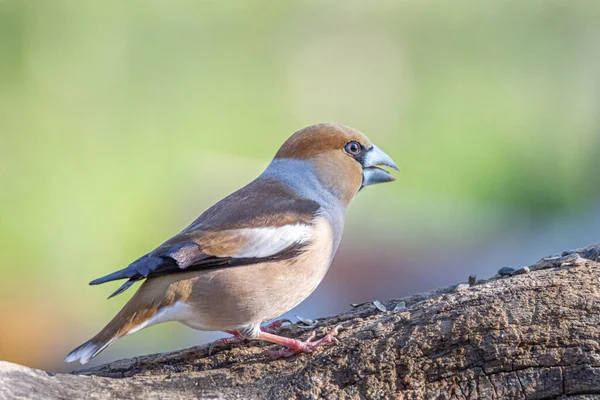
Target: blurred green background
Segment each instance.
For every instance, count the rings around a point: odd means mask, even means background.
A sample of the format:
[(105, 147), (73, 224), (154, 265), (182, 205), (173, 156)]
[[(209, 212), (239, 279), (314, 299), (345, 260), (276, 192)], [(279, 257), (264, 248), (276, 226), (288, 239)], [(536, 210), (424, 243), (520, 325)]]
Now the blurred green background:
[[(519, 267), (547, 254), (600, 241), (600, 8), (598, 1), (455, 1), (451, 2), (395, 1), (139, 1), (117, 2), (1, 0), (0, 15), (0, 359), (58, 371), (75, 368), (61, 362), (66, 353), (100, 330), (132, 294), (104, 300), (117, 286), (87, 287), (89, 280), (119, 269), (182, 229), (205, 208), (258, 175), (287, 136), (299, 128), (319, 122), (340, 122), (362, 130), (401, 166), (398, 182), (363, 190), (349, 210), (345, 238), (327, 279), (307, 301), (288, 315), (323, 316), (349, 307), (347, 303), (396, 297), (463, 281), (473, 272), (488, 278), (501, 266)], [(123, 339), (102, 354), (96, 362), (204, 343), (217, 337), (214, 333), (199, 333), (175, 324), (164, 324)]]

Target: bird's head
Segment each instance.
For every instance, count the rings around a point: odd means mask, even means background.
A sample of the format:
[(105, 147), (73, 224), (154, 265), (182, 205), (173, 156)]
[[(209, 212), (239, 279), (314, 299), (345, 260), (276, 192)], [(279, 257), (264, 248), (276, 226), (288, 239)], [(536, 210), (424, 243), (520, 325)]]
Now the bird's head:
[(379, 183), (394, 181), (395, 179), (390, 173), (379, 167), (384, 166), (398, 171), (398, 167), (391, 158), (376, 146), (362, 133), (352, 128), (338, 124), (320, 124), (307, 127), (296, 132), (285, 142), (276, 154), (275, 159), (288, 159), (305, 160), (312, 164), (318, 177), (323, 184), (332, 189), (341, 200), (348, 204), (359, 190), (363, 187)]

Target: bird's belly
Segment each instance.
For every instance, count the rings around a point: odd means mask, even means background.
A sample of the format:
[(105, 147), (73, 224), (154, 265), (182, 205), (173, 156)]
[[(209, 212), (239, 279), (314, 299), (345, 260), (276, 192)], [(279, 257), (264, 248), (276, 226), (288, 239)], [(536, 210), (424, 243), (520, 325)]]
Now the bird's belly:
[(195, 329), (208, 330), (232, 330), (258, 324), (277, 317), (292, 309), (310, 295), (324, 278), (331, 262), (334, 244), (328, 231), (323, 229), (323, 235), (315, 240), (298, 256), (290, 260), (276, 261), (210, 271), (193, 272), (182, 274), (180, 284), (190, 285), (192, 289), (187, 297), (181, 300), (187, 305), (190, 311), (183, 314), (179, 321)]
[(314, 291), (325, 275), (329, 264), (328, 260), (317, 265), (303, 265), (299, 262), (267, 263), (223, 270), (198, 275), (193, 278), (193, 295), (184, 301), (190, 311), (182, 315), (181, 322), (195, 329), (208, 330), (235, 330), (240, 327), (256, 324), (275, 318), (290, 310), (304, 300)]

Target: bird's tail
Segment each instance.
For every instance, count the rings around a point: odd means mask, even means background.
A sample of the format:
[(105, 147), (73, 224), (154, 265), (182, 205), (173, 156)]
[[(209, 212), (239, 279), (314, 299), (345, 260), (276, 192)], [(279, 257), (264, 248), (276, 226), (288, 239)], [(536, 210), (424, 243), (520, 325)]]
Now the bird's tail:
[(118, 339), (115, 338), (105, 342), (101, 341), (98, 341), (96, 337), (94, 337), (76, 348), (69, 353), (65, 359), (65, 362), (71, 362), (79, 360), (81, 364), (85, 364)]
[(66, 362), (71, 362), (79, 360), (81, 364), (85, 364), (117, 340), (122, 337), (140, 330), (157, 322), (155, 317), (161, 306), (151, 301), (146, 301), (145, 296), (140, 289), (123, 308), (98, 334), (69, 353), (65, 359)]

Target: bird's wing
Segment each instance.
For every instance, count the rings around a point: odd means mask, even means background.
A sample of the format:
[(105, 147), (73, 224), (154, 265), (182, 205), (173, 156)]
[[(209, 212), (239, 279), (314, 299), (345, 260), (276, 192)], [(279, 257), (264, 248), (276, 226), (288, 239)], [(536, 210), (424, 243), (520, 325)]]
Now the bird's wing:
[(291, 258), (297, 255), (311, 239), (312, 223), (320, 207), (318, 203), (300, 196), (280, 182), (260, 178), (217, 203), (179, 234), (123, 269), (89, 283), (93, 285), (120, 279), (129, 279), (111, 297), (121, 293), (132, 285), (135, 281), (150, 277), (186, 271), (223, 268), (253, 264), (268, 261)]

